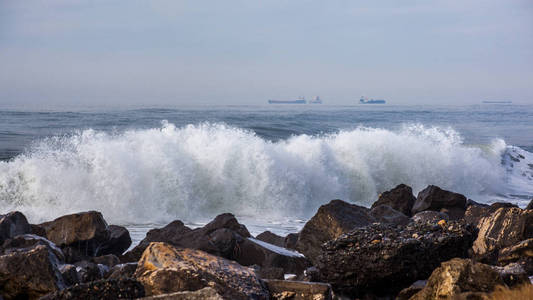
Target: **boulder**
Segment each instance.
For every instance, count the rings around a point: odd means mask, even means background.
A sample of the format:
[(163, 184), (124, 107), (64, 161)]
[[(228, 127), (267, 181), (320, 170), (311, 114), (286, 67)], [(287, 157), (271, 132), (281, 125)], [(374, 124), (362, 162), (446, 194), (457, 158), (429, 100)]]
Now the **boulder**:
[(87, 282), (99, 280), (104, 278), (105, 274), (108, 272), (109, 268), (103, 265), (94, 263), (87, 261), (79, 261), (74, 264), (78, 273), (78, 277), (81, 283), (85, 283)]
[(206, 287), (199, 290), (193, 291), (187, 291), (164, 294), (159, 295), (140, 298), (139, 300), (224, 300), (216, 291), (216, 290), (210, 287)]
[(387, 205), (380, 205), (372, 208), (370, 214), (380, 222), (397, 225), (405, 225), (410, 222), (410, 218), (398, 211)]
[(116, 225), (109, 225), (108, 228), (109, 234), (109, 238), (100, 248), (98, 252), (99, 255), (108, 255), (106, 254), (120, 255), (124, 253), (130, 246), (132, 242), (129, 231), (125, 227)]
[[(434, 270), (429, 278), (425, 287), (411, 298), (412, 300), (433, 299), (481, 299), (482, 295), (493, 291), (497, 285), (503, 285), (504, 281), (500, 277), (497, 271), (487, 265), (480, 263), (476, 263), (469, 259), (454, 258), (452, 260), (442, 263), (441, 266)], [(479, 298), (474, 298), (477, 294)]]
[(450, 219), (454, 220), (461, 219), (465, 213), (467, 201), (466, 197), (460, 194), (444, 190), (437, 186), (431, 185), (419, 192), (415, 203), (412, 209), (412, 214), (415, 214), (419, 212), (428, 210), (444, 212), (449, 215)]
[(0, 215), (0, 243), (2, 243), (7, 239), (14, 237), (18, 235), (31, 233), (31, 228), (25, 216), (21, 212), (15, 211), (4, 215)]
[(332, 300), (332, 293), (331, 286), (326, 283), (296, 281), (275, 280), (265, 280), (267, 286), (269, 290), (272, 299), (287, 299), (300, 300)]
[(256, 239), (259, 240), (263, 241), (267, 243), (275, 245), (281, 247), (285, 247), (285, 238), (275, 234), (269, 231), (266, 231), (262, 233), (258, 235), (257, 235)]
[(378, 296), (388, 296), (395, 295), (401, 290), (417, 280), (426, 279), (440, 263), (454, 257), (467, 257), (474, 238), (474, 229), (471, 225), (460, 222), (452, 221), (444, 226), (424, 223), (411, 223), (404, 227), (381, 224), (374, 224), (364, 228), (356, 229), (340, 237), (325, 244), (317, 266), (320, 271), (321, 281), (328, 282), (332, 285), (335, 292), (351, 297), (361, 297), (368, 293)]
[(526, 207), (525, 209), (529, 210), (533, 210), (533, 198)]
[(112, 267), (108, 272), (106, 276), (107, 279), (114, 279), (129, 278), (133, 278), (133, 274), (134, 274), (138, 264), (135, 262), (136, 263), (131, 263), (119, 264)]
[(522, 241), (533, 237), (533, 210), (524, 210), (514, 207), (510, 208), (499, 208), (486, 217), (482, 217), (476, 225), (479, 231), (477, 238), (473, 245), (473, 254), (475, 258), (483, 262), (493, 263), (497, 260), (498, 250), (517, 244)]
[(442, 220), (448, 221), (449, 220), (449, 216), (445, 213), (433, 211), (423, 211), (418, 213), (417, 213), (411, 218), (414, 222), (423, 223), (428, 223), (435, 224)]
[(75, 284), (80, 283), (80, 280), (76, 266), (71, 264), (62, 264), (64, 265), (59, 265), (59, 271), (66, 286), (71, 286)]
[(297, 233), (289, 233), (285, 238), (284, 243), (284, 247), (288, 249), (292, 249), (294, 250), (296, 249), (296, 245), (299, 237), (299, 234)]
[(101, 213), (94, 211), (85, 212), (62, 216), (52, 221), (40, 224), (40, 225), (46, 232), (46, 238), (62, 248), (69, 247), (79, 252), (83, 255), (94, 256), (99, 255), (98, 250), (109, 238), (108, 226)]
[(366, 226), (378, 221), (370, 215), (370, 210), (364, 207), (348, 203), (341, 200), (333, 200), (330, 202), (320, 207), (317, 212), (304, 226), (300, 233), (296, 246), (296, 250), (303, 254), (315, 264), (317, 256), (321, 254), (321, 247), (323, 243), (336, 238), (343, 234), (355, 228)]
[(39, 236), (47, 238), (46, 237), (46, 231), (41, 226), (34, 224), (30, 224), (30, 233)]
[(507, 286), (516, 286), (524, 284), (530, 284), (529, 278), (523, 267), (518, 263), (512, 263), (502, 267), (496, 266), (490, 266), (495, 270), (506, 285)]
[(269, 294), (259, 278), (253, 270), (221, 257), (215, 256), (199, 250), (178, 248), (165, 243), (153, 242), (144, 251), (134, 275), (144, 286), (148, 296), (182, 291), (192, 291), (211, 286), (223, 297), (231, 299), (268, 299)]
[(5, 299), (36, 299), (51, 292), (65, 288), (65, 286), (58, 268), (58, 261), (54, 254), (45, 245), (37, 245), (30, 249), (23, 249), (9, 253), (10, 254), (0, 256), (0, 295)]
[(412, 188), (404, 184), (400, 184), (391, 190), (385, 192), (381, 194), (376, 202), (372, 205), (372, 209), (378, 206), (383, 205), (387, 205), (409, 217), (411, 216), (411, 211), (414, 204), (416, 200), (412, 192)]
[(499, 250), (498, 257), (498, 265), (503, 266), (507, 265), (511, 263), (516, 263), (520, 264), (528, 275), (533, 275), (533, 238), (530, 238), (519, 243), (515, 245), (504, 248)]
[(120, 264), (120, 261), (118, 257), (112, 254), (107, 254), (109, 255), (105, 255), (91, 258), (90, 261), (96, 264), (101, 264), (110, 268), (118, 264)]
[(14, 251), (18, 251), (22, 248), (31, 248), (37, 245), (42, 245), (46, 246), (49, 250), (53, 252), (56, 257), (60, 262), (64, 262), (65, 258), (63, 252), (55, 244), (43, 237), (32, 234), (24, 234), (16, 236), (10, 239), (5, 240), (1, 247), (1, 254), (7, 254)]
[(84, 299), (88, 300), (111, 299), (134, 299), (146, 296), (145, 295), (143, 286), (138, 282), (130, 278), (126, 279), (116, 280), (101, 280), (75, 285), (66, 289), (52, 293), (40, 299), (43, 300), (71, 300)]

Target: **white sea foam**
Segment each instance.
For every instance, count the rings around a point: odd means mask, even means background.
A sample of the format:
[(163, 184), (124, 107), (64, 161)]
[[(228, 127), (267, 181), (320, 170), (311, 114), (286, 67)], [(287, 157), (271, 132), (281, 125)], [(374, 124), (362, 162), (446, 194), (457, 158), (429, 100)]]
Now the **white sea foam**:
[[(457, 132), (447, 129), (411, 125), (397, 131), (371, 128), (363, 128), (322, 136), (301, 135), (277, 142), (269, 142), (248, 131), (221, 124), (199, 124), (178, 128), (164, 121), (161, 128), (125, 131), (113, 134), (87, 130), (72, 135), (49, 138), (36, 143), (28, 152), (8, 162), (0, 162), (0, 204), (3, 211), (20, 210), (35, 222), (78, 211), (99, 210), (111, 222), (125, 224), (164, 223), (175, 219), (192, 220), (211, 217), (222, 212), (232, 212), (238, 215), (265, 218), (306, 218), (313, 214), (320, 205), (337, 198), (365, 205), (371, 204), (380, 193), (402, 183), (410, 184), (416, 193), (430, 183), (465, 194), (477, 201), (491, 202), (497, 194), (504, 196), (531, 185), (531, 181), (517, 173), (504, 158), (510, 148), (500, 139), (488, 146), (466, 146)], [(532, 154), (515, 147), (510, 147), (523, 154), (520, 170), (525, 171), (533, 161)]]

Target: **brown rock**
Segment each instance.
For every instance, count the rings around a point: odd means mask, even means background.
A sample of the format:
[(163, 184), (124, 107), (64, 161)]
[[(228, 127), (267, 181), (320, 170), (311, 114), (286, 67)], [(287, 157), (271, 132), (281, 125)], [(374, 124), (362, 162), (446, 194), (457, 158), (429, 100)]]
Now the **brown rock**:
[(296, 245), (296, 249), (303, 254), (315, 264), (317, 257), (321, 252), (321, 247), (323, 243), (336, 238), (343, 234), (355, 228), (363, 227), (376, 222), (375, 218), (371, 216), (368, 208), (348, 203), (341, 200), (332, 200), (327, 204), (320, 207), (315, 215), (308, 221), (300, 232), (298, 241)]
[(446, 212), (449, 216), (453, 220), (461, 219), (465, 213), (467, 200), (465, 196), (460, 194), (444, 190), (437, 186), (431, 185), (419, 193), (416, 201), (412, 209), (412, 214), (415, 214), (419, 212), (428, 210)]
[(275, 234), (269, 231), (266, 231), (262, 233), (258, 235), (257, 235), (256, 239), (263, 241), (267, 243), (275, 245), (281, 247), (285, 247), (285, 238)]
[(0, 215), (0, 243), (3, 243), (4, 240), (14, 237), (21, 234), (27, 234), (31, 233), (31, 228), (26, 218), (21, 212), (15, 211), (4, 215)]
[(418, 213), (417, 213), (411, 218), (414, 222), (423, 223), (436, 224), (441, 220), (449, 220), (449, 216), (445, 213), (433, 211), (423, 211)]
[(41, 298), (41, 300), (73, 300), (82, 299), (86, 300), (115, 299), (134, 299), (146, 296), (145, 295), (143, 286), (138, 282), (130, 278), (126, 279), (116, 280), (102, 280), (94, 281), (82, 284), (78, 284), (60, 291), (53, 293)]
[(284, 280), (284, 277), (285, 273), (283, 269), (284, 268), (276, 267), (272, 267), (268, 268), (261, 268), (257, 271), (255, 272), (263, 279), (275, 279)]
[(224, 300), (216, 291), (216, 290), (210, 287), (206, 287), (196, 291), (187, 291), (164, 294), (147, 297), (141, 298), (139, 300)]
[[(468, 295), (472, 295), (472, 293), (482, 293), (489, 293), (493, 291), (497, 285), (503, 285), (504, 283), (497, 272), (492, 267), (480, 263), (476, 263), (469, 259), (463, 259), (455, 258), (441, 264), (441, 266), (434, 270), (429, 278), (426, 286), (411, 298), (412, 300), (425, 299), (466, 299)], [(479, 298), (469, 298), (472, 299), (481, 299)]]
[(375, 207), (382, 205), (387, 205), (409, 217), (411, 216), (411, 211), (414, 204), (416, 200), (412, 192), (412, 188), (404, 184), (400, 184), (393, 189), (385, 192), (380, 195), (378, 200), (372, 205), (372, 209)]
[(9, 254), (0, 256), (0, 292), (4, 299), (37, 299), (42, 296), (65, 287), (62, 277), (58, 269), (58, 262), (53, 253), (45, 245), (38, 245), (33, 248), (14, 252)]
[(414, 295), (419, 292), (426, 286), (427, 282), (427, 280), (419, 280), (415, 282), (410, 286), (400, 291), (398, 295), (397, 295), (395, 299), (398, 300), (407, 300), (411, 298)]
[(312, 300), (328, 300), (332, 299), (332, 293), (331, 286), (326, 283), (296, 281), (274, 280), (265, 280), (271, 295), (272, 299)]
[(32, 248), (37, 245), (42, 245), (46, 246), (49, 250), (53, 252), (56, 257), (60, 262), (64, 262), (65, 258), (63, 252), (53, 243), (45, 238), (36, 235), (30, 234), (22, 234), (24, 235), (19, 235), (10, 239), (5, 240), (1, 248), (1, 253), (6, 254), (10, 253), (14, 251), (19, 251), (23, 248)]
[(533, 238), (530, 238), (519, 243), (515, 245), (504, 248), (499, 250), (498, 257), (498, 265), (506, 265), (511, 263), (516, 262), (523, 266), (525, 270), (528, 275), (533, 275)]
[(155, 295), (189, 290), (194, 291), (209, 286), (213, 287), (223, 297), (231, 299), (268, 299), (268, 292), (263, 286), (261, 281), (252, 269), (244, 267), (232, 261), (220, 257), (214, 256), (199, 250), (176, 248), (168, 244), (155, 242), (147, 247), (142, 256), (134, 276), (144, 285), (147, 295)]
[(290, 233), (285, 237), (284, 246), (285, 248), (290, 249), (296, 249), (296, 245), (299, 237), (299, 234), (297, 233)]
[(398, 225), (405, 225), (410, 222), (410, 218), (398, 211), (387, 205), (381, 205), (377, 206), (374, 206), (371, 210), (370, 214), (379, 221), (384, 223)]

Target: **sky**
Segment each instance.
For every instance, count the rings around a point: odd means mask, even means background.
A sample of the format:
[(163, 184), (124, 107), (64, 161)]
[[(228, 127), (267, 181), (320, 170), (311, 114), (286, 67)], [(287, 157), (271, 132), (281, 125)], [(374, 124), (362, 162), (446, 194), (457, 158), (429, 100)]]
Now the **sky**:
[(328, 104), (353, 104), (362, 96), (385, 99), (392, 104), (474, 104), (486, 100), (508, 100), (518, 104), (533, 104), (533, 0), (454, 0), (312, 1), (292, 0), (248, 1), (112, 0), (42, 0), (38, 1), (0, 0), (0, 104), (162, 105), (263, 104), (269, 99), (291, 99), (318, 95)]

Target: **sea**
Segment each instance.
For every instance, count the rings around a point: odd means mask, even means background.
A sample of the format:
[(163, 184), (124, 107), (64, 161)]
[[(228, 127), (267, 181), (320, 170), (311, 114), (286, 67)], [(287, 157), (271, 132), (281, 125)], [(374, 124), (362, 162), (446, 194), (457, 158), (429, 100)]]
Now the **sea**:
[(368, 207), (384, 192), (402, 183), (412, 186), (415, 195), (429, 184), (463, 194), (475, 201), (485, 203), (505, 201), (525, 207), (533, 197), (533, 105), (479, 105), (468, 106), (429, 106), (361, 105), (345, 106), (311, 105), (215, 106), (51, 107), (0, 106), (0, 213), (16, 210), (23, 212), (32, 224), (47, 221), (65, 214), (91, 210), (100, 211), (108, 223), (123, 225), (129, 229), (135, 243), (143, 238), (147, 230), (161, 226), (178, 219), (192, 227), (203, 226), (219, 213), (231, 212), (254, 234), (267, 230), (283, 235), (298, 231), (321, 205), (335, 198)]

